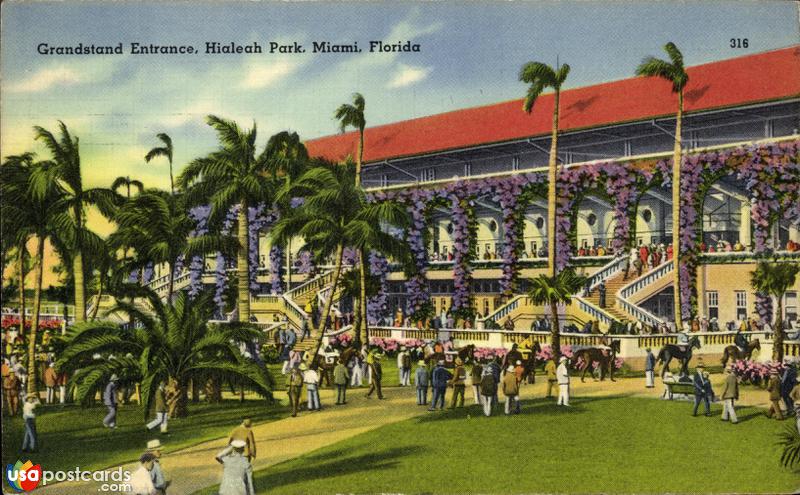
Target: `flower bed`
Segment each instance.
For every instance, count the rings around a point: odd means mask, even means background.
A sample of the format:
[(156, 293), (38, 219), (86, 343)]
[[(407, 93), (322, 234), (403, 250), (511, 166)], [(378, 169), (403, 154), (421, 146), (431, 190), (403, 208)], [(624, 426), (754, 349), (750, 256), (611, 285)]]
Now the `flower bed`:
[(783, 363), (759, 362), (748, 360), (737, 360), (732, 366), (734, 374), (745, 384), (750, 384), (760, 386), (766, 386), (771, 371), (777, 367), (779, 373), (783, 374), (784, 368)]

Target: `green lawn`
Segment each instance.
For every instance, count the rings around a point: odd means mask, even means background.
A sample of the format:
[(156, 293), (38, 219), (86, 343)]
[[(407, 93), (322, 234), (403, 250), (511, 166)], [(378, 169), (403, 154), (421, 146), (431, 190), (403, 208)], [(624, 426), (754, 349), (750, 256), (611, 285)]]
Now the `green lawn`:
[(170, 436), (161, 436), (157, 430), (150, 432), (145, 431), (141, 407), (134, 405), (120, 406), (117, 418), (118, 429), (108, 430), (101, 425), (106, 412), (104, 407), (83, 408), (72, 405), (64, 406), (40, 406), (37, 410), (37, 426), (39, 441), (39, 453), (29, 454), (20, 452), (24, 425), (21, 416), (10, 419), (4, 416), (2, 420), (2, 465), (12, 464), (19, 458), (30, 458), (49, 470), (72, 469), (78, 466), (84, 469), (98, 468), (116, 465), (137, 459), (145, 449), (148, 440), (159, 438), (168, 452), (224, 436), (245, 417), (252, 418), (255, 423), (269, 422), (286, 416), (286, 408), (279, 405), (269, 406), (265, 400), (258, 400), (254, 397), (242, 403), (234, 399), (227, 399), (221, 404), (190, 404), (190, 413), (186, 419), (169, 419)]
[[(543, 399), (524, 402), (522, 415), (483, 417), (476, 406), (454, 412), (436, 413), (379, 428), (307, 455), (255, 473), (257, 493), (305, 494), (344, 493), (576, 493), (641, 493), (690, 492), (783, 493), (800, 488), (800, 474), (779, 467), (776, 434), (784, 424), (764, 418), (762, 410), (749, 408), (739, 410), (740, 422), (737, 426), (719, 420), (720, 405), (713, 405), (714, 417), (691, 417), (690, 403), (626, 397), (574, 398), (573, 407), (566, 411)], [(216, 493), (211, 488), (201, 493)]]

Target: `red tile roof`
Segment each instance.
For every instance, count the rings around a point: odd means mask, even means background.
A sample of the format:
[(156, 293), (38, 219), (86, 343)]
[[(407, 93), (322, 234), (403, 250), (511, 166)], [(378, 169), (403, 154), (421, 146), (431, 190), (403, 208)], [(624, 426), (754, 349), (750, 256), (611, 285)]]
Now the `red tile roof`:
[[(551, 92), (539, 98), (531, 114), (523, 113), (521, 99), (479, 107), (465, 109), (368, 128), (365, 132), (365, 163), (406, 156), (411, 156), (490, 143), (494, 143), (550, 134), (552, 120), (553, 96)], [(685, 91), (685, 111), (690, 112), (782, 99), (800, 95), (800, 44), (787, 48), (687, 68), (690, 78)], [(617, 81), (561, 91), (560, 131), (574, 130), (673, 115), (678, 99), (671, 92), (671, 84), (659, 78), (636, 77)], [(356, 153), (357, 133), (349, 132), (310, 140), (306, 144), (311, 155), (340, 159)]]

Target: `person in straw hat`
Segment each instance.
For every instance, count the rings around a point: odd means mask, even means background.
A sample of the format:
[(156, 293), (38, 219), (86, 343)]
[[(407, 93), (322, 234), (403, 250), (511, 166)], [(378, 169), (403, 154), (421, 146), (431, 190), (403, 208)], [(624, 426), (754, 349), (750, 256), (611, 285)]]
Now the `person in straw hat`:
[(692, 381), (694, 386), (694, 407), (692, 416), (697, 416), (697, 411), (702, 400), (705, 410), (705, 416), (711, 416), (708, 390), (710, 387), (710, 383), (705, 375), (705, 369), (703, 363), (699, 363), (696, 368)]
[(164, 473), (160, 464), (160, 460), (162, 456), (162, 446), (159, 440), (157, 439), (148, 441), (146, 453), (152, 454), (153, 458), (153, 464), (150, 470), (150, 477), (157, 495), (165, 495), (170, 482), (166, 480)]
[(453, 394), (451, 400), (451, 409), (455, 409), (457, 402), (460, 407), (464, 407), (466, 376), (467, 378), (466, 370), (461, 359), (457, 357), (455, 361), (455, 367), (450, 383), (453, 388)]
[(727, 376), (726, 377), (722, 393), (723, 404), (722, 421), (726, 421), (730, 420), (731, 424), (736, 424), (739, 422), (735, 412), (735, 400), (739, 399), (738, 383), (737, 378), (733, 371), (733, 368), (730, 364), (726, 369)]
[(254, 495), (254, 491), (252, 477), (252, 467), (244, 453), (246, 446), (246, 442), (242, 440), (234, 440), (227, 448), (218, 454), (215, 458), (219, 463), (223, 465), (223, 474), (219, 489), (219, 495)]
[(512, 402), (515, 404), (513, 412), (515, 414), (520, 414), (519, 393), (519, 382), (514, 372), (514, 365), (509, 365), (506, 373), (502, 381), (503, 393), (505, 396), (505, 414), (509, 416), (512, 412)]
[(570, 379), (568, 367), (568, 360), (565, 356), (561, 356), (559, 360), (559, 364), (556, 371), (556, 376), (559, 387), (559, 394), (557, 402), (557, 405), (562, 406), (569, 407), (569, 389)]
[(769, 393), (770, 407), (766, 415), (768, 418), (776, 417), (779, 421), (784, 419), (780, 404), (781, 398), (781, 387), (780, 374), (776, 366), (771, 369), (767, 389)]
[(427, 392), (429, 384), (429, 373), (424, 360), (418, 360), (418, 366), (415, 373), (415, 381), (417, 393), (417, 405), (427, 405)]

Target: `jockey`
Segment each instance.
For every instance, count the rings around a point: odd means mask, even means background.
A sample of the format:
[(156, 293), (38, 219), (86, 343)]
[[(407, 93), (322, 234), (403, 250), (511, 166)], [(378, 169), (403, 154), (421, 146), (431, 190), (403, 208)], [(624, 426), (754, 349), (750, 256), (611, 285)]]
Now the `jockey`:
[(746, 353), (748, 345), (748, 340), (746, 336), (742, 332), (741, 327), (737, 332), (734, 337), (734, 344), (738, 347), (740, 351), (743, 355)]
[(680, 349), (685, 352), (689, 345), (689, 330), (685, 327), (681, 332), (677, 334), (677, 344)]

